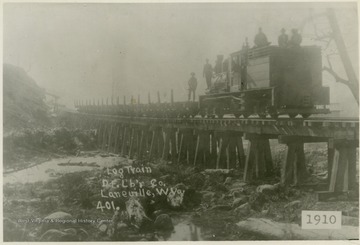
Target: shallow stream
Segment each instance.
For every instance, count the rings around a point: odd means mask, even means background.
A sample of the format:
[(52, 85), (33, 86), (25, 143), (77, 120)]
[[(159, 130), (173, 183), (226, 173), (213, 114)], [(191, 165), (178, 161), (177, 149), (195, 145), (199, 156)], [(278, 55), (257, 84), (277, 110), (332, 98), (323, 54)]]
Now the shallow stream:
[[(126, 158), (114, 157), (107, 157), (95, 156), (93, 157), (71, 157), (54, 159), (31, 167), (25, 169), (10, 173), (4, 174), (3, 178), (4, 184), (9, 183), (13, 184), (14, 183), (32, 183), (40, 181), (46, 181), (52, 178), (55, 178), (63, 174), (75, 172), (86, 171), (91, 170), (95, 168), (106, 167), (111, 167), (122, 161), (126, 161)], [(72, 165), (58, 165), (63, 164), (80, 163), (80, 162), (84, 164), (82, 166)], [(90, 166), (90, 164), (94, 164), (95, 162), (97, 166)]]
[[(120, 162), (125, 162), (129, 159), (113, 156), (115, 157), (107, 157), (95, 156), (93, 157), (71, 157), (55, 159), (18, 171), (4, 174), (3, 178), (4, 184), (10, 184), (23, 183), (21, 184), (34, 183), (40, 181), (47, 181), (51, 179), (56, 178), (64, 174), (83, 171), (88, 171), (93, 169), (97, 169), (115, 166)], [(176, 241), (196, 241), (203, 240), (201, 233), (201, 228), (191, 222), (191, 213), (177, 213), (172, 215), (171, 215), (174, 225), (174, 230), (169, 233), (158, 234), (158, 238), (161, 240)]]

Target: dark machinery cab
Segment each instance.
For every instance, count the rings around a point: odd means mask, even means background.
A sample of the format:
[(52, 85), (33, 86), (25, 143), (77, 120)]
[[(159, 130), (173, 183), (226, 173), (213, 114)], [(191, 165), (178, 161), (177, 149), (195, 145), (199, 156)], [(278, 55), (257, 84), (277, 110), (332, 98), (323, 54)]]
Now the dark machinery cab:
[[(254, 114), (264, 117), (269, 114), (273, 117), (283, 114), (287, 114), (291, 117), (301, 114), (304, 118), (314, 114), (322, 114), (330, 112), (325, 108), (329, 103), (329, 88), (322, 86), (322, 65), (321, 48), (314, 46), (306, 46), (295, 48), (280, 48), (276, 46), (268, 46), (263, 48), (251, 49), (244, 49), (238, 52), (231, 54), (229, 58), (223, 62), (222, 71), (220, 74), (215, 74), (215, 77), (223, 77), (223, 79), (218, 79), (214, 83), (213, 89), (206, 95), (200, 97), (200, 107), (203, 114), (213, 115), (216, 114), (220, 117), (224, 114), (230, 113), (236, 116), (242, 115), (245, 117)], [(226, 85), (220, 86), (221, 82)]]

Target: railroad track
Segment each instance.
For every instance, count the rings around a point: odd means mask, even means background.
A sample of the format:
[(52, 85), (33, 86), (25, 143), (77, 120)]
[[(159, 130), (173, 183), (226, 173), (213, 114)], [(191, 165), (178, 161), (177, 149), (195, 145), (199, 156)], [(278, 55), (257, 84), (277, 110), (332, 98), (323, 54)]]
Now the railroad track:
[(171, 120), (169, 119), (178, 120), (209, 120), (222, 121), (226, 120), (243, 121), (251, 120), (264, 121), (317, 121), (351, 122), (359, 122), (359, 117), (320, 117), (300, 118), (302, 117), (296, 118), (290, 118), (286, 116), (281, 116), (275, 119), (273, 118), (262, 118), (254, 116), (251, 116), (247, 118), (236, 118), (233, 116), (225, 116), (221, 119), (217, 118), (210, 118), (202, 117), (198, 115), (194, 117), (183, 118), (179, 117), (150, 117), (124, 116), (112, 114), (92, 113), (73, 112), (74, 114), (85, 115), (102, 116), (107, 117), (128, 118), (135, 119), (149, 119), (154, 120), (159, 119), (163, 120), (164, 119)]
[(225, 117), (220, 119), (214, 118), (202, 118), (201, 116), (197, 116), (192, 118), (161, 117), (142, 117), (124, 116), (108, 114), (98, 114), (82, 113), (78, 113), (79, 116), (87, 117), (91, 117), (95, 119), (113, 120), (117, 120), (125, 122), (130, 121), (133, 123), (167, 123), (182, 124), (209, 124), (216, 125), (214, 124), (224, 125), (228, 124), (233, 125), (255, 124), (270, 125), (309, 126), (322, 126), (327, 127), (331, 126), (338, 127), (359, 128), (359, 118), (353, 117), (313, 117), (305, 119), (303, 118), (296, 118), (280, 117), (276, 119), (270, 118), (265, 118), (253, 117), (245, 118)]

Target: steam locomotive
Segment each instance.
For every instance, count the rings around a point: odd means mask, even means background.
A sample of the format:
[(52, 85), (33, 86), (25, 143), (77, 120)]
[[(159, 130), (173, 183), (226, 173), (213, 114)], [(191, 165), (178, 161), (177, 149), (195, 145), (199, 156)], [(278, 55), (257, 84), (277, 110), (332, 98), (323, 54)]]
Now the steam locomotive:
[(232, 114), (237, 118), (241, 116), (246, 118), (252, 115), (257, 115), (262, 118), (269, 116), (276, 118), (280, 115), (288, 115), (293, 118), (300, 114), (304, 119), (313, 114), (325, 114), (331, 112), (326, 108), (329, 103), (329, 87), (322, 87), (322, 60), (320, 47), (314, 46), (306, 46), (290, 48), (283, 48), (276, 46), (269, 46), (250, 49), (244, 45), (241, 50), (233, 53), (226, 59), (221, 55), (217, 57), (211, 89), (204, 95), (199, 96), (199, 102), (173, 102), (173, 95), (170, 103), (160, 103), (160, 97), (157, 103), (142, 104), (138, 103), (126, 104), (113, 103), (109, 106), (89, 104), (83, 105), (76, 104), (79, 110), (84, 112), (143, 117), (186, 117), (199, 115), (210, 118), (221, 118), (226, 114)]
[(244, 48), (240, 51), (232, 53), (229, 58), (223, 61), (223, 56), (218, 56), (215, 68), (215, 80), (211, 89), (206, 95), (200, 96), (199, 102), (200, 114), (204, 116), (214, 117), (216, 114), (220, 119), (225, 114), (232, 114), (236, 117), (242, 116), (246, 118), (251, 115), (255, 114), (262, 118), (269, 115), (273, 118), (286, 114), (293, 118), (300, 114), (303, 118), (307, 118), (312, 114), (323, 114), (331, 112), (326, 108), (329, 103), (329, 87), (322, 87), (322, 60), (320, 47), (312, 46), (308, 46), (289, 48), (282, 48), (275, 46), (268, 46), (254, 49)]

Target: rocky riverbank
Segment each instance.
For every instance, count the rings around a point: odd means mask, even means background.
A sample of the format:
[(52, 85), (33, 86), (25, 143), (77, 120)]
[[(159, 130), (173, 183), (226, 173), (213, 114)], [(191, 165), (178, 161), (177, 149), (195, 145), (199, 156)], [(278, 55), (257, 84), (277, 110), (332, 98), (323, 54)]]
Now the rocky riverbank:
[[(93, 152), (88, 154), (88, 161), (72, 161), (77, 168), (92, 168), (85, 171), (55, 175), (50, 180), (26, 184), (14, 183), (4, 185), (4, 237), (6, 241), (111, 241), (200, 240), (256, 240), (269, 239), (269, 235), (250, 231), (239, 227), (238, 223), (251, 218), (265, 218), (275, 222), (301, 224), (301, 210), (341, 210), (344, 215), (358, 217), (358, 202), (348, 202), (350, 201), (322, 203), (317, 202), (314, 189), (286, 187), (279, 184), (279, 176), (275, 175), (263, 180), (249, 184), (242, 182), (242, 172), (231, 170), (200, 170), (193, 167), (180, 164), (176, 165), (163, 162), (151, 163), (128, 160), (118, 157), (113, 167), (99, 167), (94, 161)], [(59, 167), (66, 168), (70, 165), (66, 162)], [(116, 193), (116, 196), (109, 197), (109, 193)], [(102, 155), (103, 159), (107, 157), (106, 153)]]

